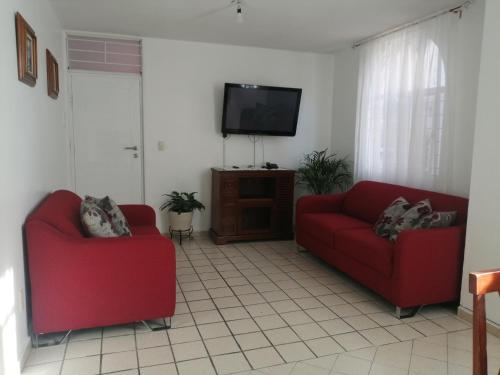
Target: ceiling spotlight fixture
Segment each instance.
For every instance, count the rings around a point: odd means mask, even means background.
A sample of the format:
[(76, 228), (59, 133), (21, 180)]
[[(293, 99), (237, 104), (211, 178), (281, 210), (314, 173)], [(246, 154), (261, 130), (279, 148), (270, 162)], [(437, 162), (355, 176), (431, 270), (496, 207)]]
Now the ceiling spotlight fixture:
[(236, 6), (236, 18), (237, 22), (241, 23), (244, 21), (242, 7), (242, 1), (240, 0), (232, 0), (232, 4), (235, 4)]

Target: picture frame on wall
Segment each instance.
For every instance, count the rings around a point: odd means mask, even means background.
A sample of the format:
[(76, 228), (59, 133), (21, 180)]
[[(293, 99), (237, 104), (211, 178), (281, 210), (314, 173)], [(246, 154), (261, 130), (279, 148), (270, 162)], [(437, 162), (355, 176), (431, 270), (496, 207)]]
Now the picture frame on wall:
[(46, 48), (46, 55), (47, 77), (47, 90), (48, 96), (54, 99), (57, 99), (59, 92), (59, 77), (58, 64), (55, 58), (50, 51)]
[(18, 79), (28, 85), (33, 87), (36, 83), (38, 70), (37, 57), (37, 39), (34, 31), (18, 11), (15, 16), (17, 52), (18, 62)]

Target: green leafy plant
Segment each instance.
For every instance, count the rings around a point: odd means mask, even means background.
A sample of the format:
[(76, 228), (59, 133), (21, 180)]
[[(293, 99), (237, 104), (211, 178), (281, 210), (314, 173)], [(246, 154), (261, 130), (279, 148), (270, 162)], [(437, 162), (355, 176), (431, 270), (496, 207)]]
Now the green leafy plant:
[(315, 194), (327, 194), (337, 190), (344, 191), (349, 188), (352, 182), (352, 175), (349, 163), (346, 158), (337, 158), (335, 154), (328, 155), (326, 149), (322, 151), (315, 151), (305, 156), (301, 166), (298, 170), (298, 183), (306, 186), (308, 190)]
[(165, 202), (160, 206), (160, 210), (168, 209), (179, 214), (182, 213), (191, 212), (195, 210), (201, 210), (206, 208), (202, 203), (195, 199), (194, 194), (195, 196), (196, 192), (186, 193), (188, 192), (180, 192), (174, 191), (170, 194), (164, 194), (167, 198), (166, 202)]

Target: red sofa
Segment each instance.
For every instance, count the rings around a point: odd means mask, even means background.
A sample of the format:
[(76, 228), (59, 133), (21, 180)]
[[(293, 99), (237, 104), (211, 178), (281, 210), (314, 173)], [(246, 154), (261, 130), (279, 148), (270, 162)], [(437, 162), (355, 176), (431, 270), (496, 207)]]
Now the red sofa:
[[(384, 183), (366, 181), (358, 183), (344, 194), (305, 196), (298, 200), (296, 210), (296, 240), (298, 244), (385, 298), (397, 307), (406, 308), (458, 300), (460, 291), (468, 200), (464, 198)], [(446, 228), (420, 229), (403, 231), (394, 243), (375, 234), (372, 228), (378, 217), (391, 202), (399, 196), (403, 196), (412, 204), (426, 198), (430, 199), (433, 210), (440, 211), (457, 211), (458, 215), (454, 226)]]
[(151, 207), (144, 205), (120, 205), (131, 227), (133, 237), (103, 238), (85, 238), (79, 216), (81, 198), (69, 191), (60, 190), (49, 195), (27, 219), (25, 227), (31, 296), (32, 330), (35, 335), (39, 334), (126, 323), (136, 321), (170, 317), (174, 314), (176, 295), (175, 270), (175, 249), (171, 241), (162, 235), (155, 226), (155, 212)]

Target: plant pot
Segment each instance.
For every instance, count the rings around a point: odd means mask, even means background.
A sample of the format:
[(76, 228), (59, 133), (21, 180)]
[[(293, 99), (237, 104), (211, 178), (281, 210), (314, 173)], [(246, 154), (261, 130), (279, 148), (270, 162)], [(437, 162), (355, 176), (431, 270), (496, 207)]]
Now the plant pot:
[(179, 231), (186, 231), (190, 229), (192, 224), (193, 212), (189, 212), (179, 213), (173, 211), (169, 211), (168, 216), (169, 214), (170, 230)]

